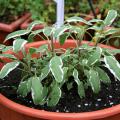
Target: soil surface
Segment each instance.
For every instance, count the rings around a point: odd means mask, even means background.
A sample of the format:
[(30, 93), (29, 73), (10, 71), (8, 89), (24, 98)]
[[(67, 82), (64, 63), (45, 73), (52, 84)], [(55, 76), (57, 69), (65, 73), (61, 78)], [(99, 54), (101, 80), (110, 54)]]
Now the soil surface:
[(103, 84), (101, 84), (101, 90), (99, 94), (98, 95), (94, 95), (91, 89), (92, 88), (88, 88), (88, 89), (86, 92), (86, 98), (82, 99), (80, 99), (76, 91), (76, 85), (74, 85), (74, 89), (72, 89), (69, 91), (68, 92), (65, 88), (62, 96), (62, 97), (59, 102), (57, 106), (55, 107), (48, 107), (45, 105), (41, 106), (37, 106), (33, 104), (30, 93), (26, 98), (22, 98), (16, 95), (16, 89), (20, 81), (21, 77), (21, 72), (17, 69), (16, 69), (10, 73), (8, 77), (5, 78), (5, 80), (0, 80), (0, 92), (8, 98), (16, 102), (29, 107), (38, 109), (43, 110), (43, 109), (47, 111), (64, 112), (74, 112), (76, 113), (81, 112), (85, 112), (98, 110), (106, 108), (108, 108), (115, 105), (120, 104), (120, 81), (114, 79), (114, 78), (109, 72), (108, 74), (110, 75), (112, 82), (110, 86), (107, 86)]

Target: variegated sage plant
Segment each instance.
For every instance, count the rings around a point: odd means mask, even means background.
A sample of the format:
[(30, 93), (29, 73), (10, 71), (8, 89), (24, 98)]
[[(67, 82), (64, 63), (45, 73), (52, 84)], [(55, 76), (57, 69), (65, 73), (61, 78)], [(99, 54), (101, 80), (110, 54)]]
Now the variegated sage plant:
[[(8, 46), (2, 45), (0, 46), (1, 52), (0, 56), (1, 62), (6, 62), (2, 59), (3, 57), (7, 58), (12, 59), (12, 62), (6, 63), (3, 67), (0, 72), (0, 78), (4, 81), (4, 77), (6, 77), (10, 72), (16, 68), (20, 69), (22, 73), (21, 76), (21, 80), (17, 90), (18, 95), (25, 97), (30, 93), (33, 100), (34, 104), (39, 105), (47, 104), (49, 106), (55, 106), (59, 101), (62, 95), (63, 91), (63, 84), (69, 90), (73, 88), (73, 84), (77, 84), (77, 91), (76, 91), (81, 99), (87, 97), (85, 93), (88, 89), (89, 86), (92, 89), (93, 93), (98, 94), (101, 89), (101, 83), (107, 84), (107, 85), (111, 84), (111, 80), (104, 68), (109, 70), (114, 76), (118, 80), (120, 80), (120, 65), (114, 56), (115, 54), (120, 53), (120, 50), (113, 50), (102, 48), (98, 45), (99, 41), (106, 36), (112, 36), (120, 30), (114, 28), (106, 29), (112, 24), (114, 20), (117, 16), (117, 12), (114, 10), (110, 10), (105, 20), (95, 19), (87, 21), (82, 18), (78, 17), (72, 17), (66, 20), (63, 26), (57, 28), (54, 26), (50, 27), (46, 27), (42, 29), (33, 31), (33, 27), (37, 24), (41, 23), (40, 21), (36, 21), (30, 24), (30, 26), (25, 30), (21, 30), (14, 32), (10, 34), (6, 37), (5, 41), (11, 40), (12, 38), (14, 39), (13, 46)], [(34, 36), (38, 35), (41, 37), (40, 33), (43, 33), (48, 41), (48, 44), (45, 44), (36, 48), (32, 47), (26, 52), (25, 48), (25, 44), (33, 40)], [(65, 50), (61, 49), (54, 49), (54, 43), (56, 39), (62, 46), (66, 42), (68, 37), (71, 37), (76, 44), (76, 48), (69, 48)], [(95, 29), (96, 33), (91, 42), (95, 45), (90, 46), (87, 44), (80, 44), (84, 38), (84, 36), (88, 29)], [(23, 55), (23, 59), (21, 60), (16, 57), (21, 50)], [(7, 50), (12, 49), (15, 54), (7, 54)], [(24, 35), (28, 35), (28, 39), (23, 39), (22, 36)], [(83, 22), (86, 26), (81, 26), (78, 22)], [(39, 57), (32, 57), (33, 54), (37, 54)], [(18, 68), (19, 64), (23, 67)]]

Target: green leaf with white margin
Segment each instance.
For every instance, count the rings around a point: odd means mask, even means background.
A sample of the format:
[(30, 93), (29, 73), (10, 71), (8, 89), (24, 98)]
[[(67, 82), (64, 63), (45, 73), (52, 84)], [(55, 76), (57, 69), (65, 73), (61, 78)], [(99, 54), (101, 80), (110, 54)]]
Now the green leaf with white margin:
[(90, 69), (89, 74), (89, 81), (90, 85), (92, 88), (93, 92), (97, 94), (100, 90), (101, 86), (100, 85), (100, 80), (98, 72), (92, 69)]
[(53, 28), (52, 30), (52, 27), (45, 27), (43, 30), (44, 35), (46, 36), (50, 36), (52, 32)]
[(36, 30), (31, 32), (28, 37), (28, 42), (34, 41), (34, 37), (39, 34), (43, 32), (43, 29), (39, 29), (41, 30)]
[(85, 97), (85, 92), (83, 82), (80, 81), (78, 77), (78, 71), (75, 69), (74, 68), (73, 75), (74, 79), (78, 86), (78, 93), (80, 97), (81, 98)]
[(19, 62), (11, 62), (9, 63), (8, 63), (2, 67), (1, 71), (0, 72), (0, 79), (3, 79), (5, 77), (13, 70), (19, 65)]
[(115, 77), (119, 80), (120, 80), (120, 64), (119, 63), (114, 57), (110, 56), (105, 56), (104, 59), (105, 65)]
[(13, 59), (17, 59), (14, 55), (10, 54), (0, 54), (0, 58), (4, 57), (2, 58), (6, 57), (5, 58)]
[(69, 27), (71, 26), (61, 26), (61, 27), (56, 29), (53, 34), (53, 37), (56, 38), (57, 38), (61, 35), (66, 31), (71, 28)]
[(50, 70), (52, 73), (52, 74), (57, 82), (60, 83), (63, 81), (64, 73), (62, 68), (63, 64), (62, 60), (60, 56), (54, 56), (50, 61), (49, 65), (50, 69)]
[(93, 19), (88, 21), (91, 23), (93, 22), (94, 23), (100, 23), (104, 21), (100, 19)]
[(43, 24), (43, 22), (38, 20), (37, 20), (33, 22), (28, 26), (27, 30), (29, 31), (33, 31), (32, 30), (36, 25)]
[(80, 22), (84, 23), (88, 25), (93, 25), (91, 23), (80, 17), (78, 17), (74, 16), (74, 17), (69, 18), (65, 21), (68, 22), (70, 23), (71, 22)]
[(28, 79), (28, 80), (20, 82), (20, 83), (18, 87), (17, 93), (23, 97), (26, 97), (29, 92), (31, 91), (31, 87), (32, 83), (31, 79)]
[(93, 53), (88, 59), (88, 65), (92, 65), (96, 63), (101, 57), (102, 52), (102, 48), (98, 47), (96, 47), (96, 49)]
[(22, 39), (16, 39), (15, 41), (14, 39), (13, 46), (13, 51), (15, 52), (19, 52), (24, 46), (27, 42), (26, 40)]
[(116, 18), (117, 16), (117, 11), (115, 10), (109, 10), (107, 16), (104, 21), (104, 25), (106, 26), (110, 26)]
[(107, 35), (112, 35), (116, 33), (118, 33), (119, 29), (115, 28), (110, 28), (112, 29), (108, 29), (104, 31), (104, 34)]
[(47, 77), (50, 71), (49, 65), (47, 65), (41, 70), (41, 74), (39, 78), (40, 78), (40, 82), (41, 81)]
[(35, 105), (36, 103), (36, 105), (40, 103), (42, 101), (42, 97), (43, 87), (40, 81), (39, 77), (32, 77), (32, 88), (31, 86), (32, 94), (32, 98)]
[(69, 33), (65, 33), (61, 35), (60, 34), (59, 39), (60, 45), (63, 45), (69, 36)]
[(7, 46), (1, 50), (3, 51), (1, 52), (7, 52), (7, 51), (12, 49), (12, 46)]
[(42, 101), (38, 104), (43, 105), (47, 102), (48, 92), (48, 87), (44, 86), (43, 88), (42, 97)]
[(39, 53), (43, 53), (44, 52), (48, 49), (48, 45), (46, 44), (43, 45), (38, 48), (36, 48), (36, 52)]
[(52, 89), (51, 94), (50, 92), (49, 98), (47, 104), (49, 106), (54, 106), (58, 103), (60, 98), (61, 98), (61, 91), (60, 87), (56, 84)]
[(10, 39), (14, 38), (24, 35), (31, 33), (27, 30), (19, 30), (14, 32), (13, 32), (7, 35), (7, 37), (6, 37), (4, 42), (5, 42)]
[(105, 51), (109, 52), (112, 56), (113, 55), (120, 54), (120, 49), (111, 49), (113, 50), (109, 49)]
[(102, 69), (98, 67), (96, 69), (97, 73), (98, 71), (99, 77), (102, 83), (103, 82), (105, 84), (110, 84), (111, 82), (110, 78), (109, 77), (106, 72)]

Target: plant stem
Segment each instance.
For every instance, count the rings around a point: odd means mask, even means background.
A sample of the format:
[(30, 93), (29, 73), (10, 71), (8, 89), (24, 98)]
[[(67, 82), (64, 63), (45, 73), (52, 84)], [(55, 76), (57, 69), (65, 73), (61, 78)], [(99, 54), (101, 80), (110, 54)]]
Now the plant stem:
[(55, 53), (54, 48), (54, 39), (52, 34), (51, 37), (51, 44), (50, 42), (51, 46), (50, 44), (51, 48), (52, 56), (54, 56), (54, 51)]

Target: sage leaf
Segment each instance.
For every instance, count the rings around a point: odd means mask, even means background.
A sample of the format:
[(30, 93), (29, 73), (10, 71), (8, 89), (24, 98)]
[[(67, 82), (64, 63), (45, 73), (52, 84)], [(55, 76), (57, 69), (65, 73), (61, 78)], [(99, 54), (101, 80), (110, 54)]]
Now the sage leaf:
[(119, 80), (120, 80), (120, 64), (119, 63), (114, 57), (110, 56), (106, 56), (105, 55), (104, 60), (106, 66), (115, 77)]
[(0, 57), (3, 57), (11, 59), (17, 59), (14, 55), (10, 54), (0, 54)]
[(19, 62), (9, 62), (11, 63), (6, 63), (8, 64), (4, 65), (0, 72), (0, 79), (3, 79), (5, 77), (13, 70), (19, 65)]
[(116, 18), (117, 16), (117, 11), (115, 10), (109, 10), (107, 15), (104, 21), (104, 25), (106, 26), (110, 26)]
[(27, 42), (26, 40), (22, 39), (16, 39), (15, 41), (14, 39), (13, 46), (13, 51), (15, 52), (19, 52), (24, 46)]
[(97, 73), (98, 71), (99, 77), (102, 83), (103, 82), (105, 84), (110, 84), (111, 82), (110, 78), (109, 77), (106, 72), (102, 69), (98, 67), (96, 69)]
[(35, 21), (30, 24), (29, 25), (27, 29), (27, 30), (31, 32), (32, 30), (36, 25), (43, 24), (43, 22), (38, 20)]
[(10, 39), (14, 38), (24, 35), (31, 33), (27, 30), (19, 30), (14, 32), (13, 32), (7, 35), (7, 37), (6, 37), (4, 42), (8, 41)]
[(94, 71), (96, 70), (90, 69), (89, 74), (89, 81), (90, 85), (92, 88), (93, 92), (97, 94), (100, 90), (101, 86), (100, 88), (100, 81), (99, 77), (98, 72)]
[(60, 45), (63, 45), (69, 36), (69, 33), (65, 33), (59, 36)]
[(63, 26), (55, 30), (53, 36), (54, 38), (58, 38), (60, 35), (64, 34), (65, 31), (71, 28), (69, 27), (71, 26)]
[(47, 65), (41, 70), (41, 74), (39, 78), (40, 78), (40, 82), (41, 81), (47, 77), (50, 71), (50, 69), (48, 65)]
[(46, 36), (50, 36), (52, 32), (52, 28), (50, 27), (45, 27), (43, 30), (44, 35)]
[(64, 73), (62, 68), (63, 64), (62, 60), (60, 56), (54, 56), (50, 61), (50, 62), (49, 66), (52, 73), (56, 81), (59, 83), (63, 81)]
[(94, 64), (101, 58), (102, 50), (100, 47), (96, 47), (96, 49), (93, 54), (89, 57), (88, 61), (88, 65), (93, 65)]
[(61, 91), (60, 87), (56, 84), (52, 89), (51, 94), (50, 92), (49, 98), (47, 104), (49, 106), (54, 106), (58, 103), (60, 98), (61, 98)]
[(31, 90), (31, 80), (28, 80), (20, 82), (19, 86), (18, 87), (17, 93), (23, 97), (26, 97), (27, 95)]
[(32, 98), (35, 105), (36, 103), (36, 105), (40, 103), (42, 101), (42, 97), (43, 87), (40, 81), (39, 77), (33, 77), (32, 80), (32, 88), (31, 86), (32, 94)]
[(78, 93), (80, 97), (81, 98), (85, 97), (85, 92), (83, 82), (80, 81), (78, 77), (78, 71), (75, 69), (74, 68), (73, 75), (74, 79), (78, 86)]
[(75, 17), (68, 18), (66, 21), (70, 23), (71, 22), (80, 22), (84, 23), (88, 25), (93, 25), (91, 23), (80, 17), (79, 17), (73, 16)]

